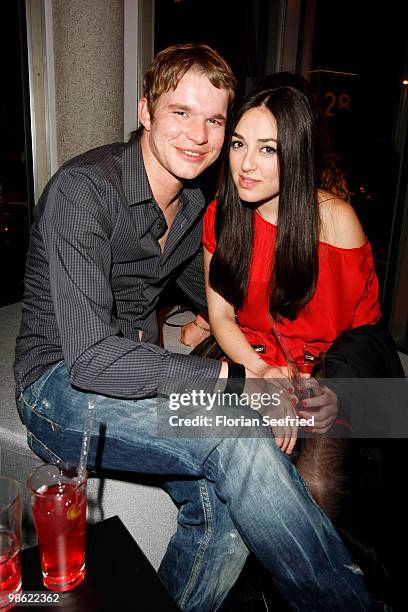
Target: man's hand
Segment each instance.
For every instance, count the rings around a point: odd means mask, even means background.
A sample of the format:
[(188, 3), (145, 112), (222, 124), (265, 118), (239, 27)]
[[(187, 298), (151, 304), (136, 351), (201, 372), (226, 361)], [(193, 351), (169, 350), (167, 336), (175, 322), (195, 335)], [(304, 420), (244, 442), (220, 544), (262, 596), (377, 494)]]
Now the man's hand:
[(181, 328), (180, 340), (183, 344), (192, 348), (196, 346), (211, 335), (211, 330), (208, 322), (204, 316), (198, 313), (195, 320), (188, 323)]

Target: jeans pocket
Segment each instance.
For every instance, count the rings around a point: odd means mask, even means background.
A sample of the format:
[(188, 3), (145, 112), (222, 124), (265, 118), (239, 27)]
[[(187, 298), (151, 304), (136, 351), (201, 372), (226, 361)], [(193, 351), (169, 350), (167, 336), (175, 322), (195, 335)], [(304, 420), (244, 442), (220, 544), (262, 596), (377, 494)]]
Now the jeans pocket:
[(22, 392), (17, 401), (17, 406), (20, 417), (23, 423), (29, 428), (34, 415), (46, 420), (54, 429), (57, 425), (53, 420), (52, 416), (47, 411), (49, 404), (44, 393), (47, 388), (47, 384), (56, 370), (65, 364), (61, 361), (51, 366), (33, 383)]

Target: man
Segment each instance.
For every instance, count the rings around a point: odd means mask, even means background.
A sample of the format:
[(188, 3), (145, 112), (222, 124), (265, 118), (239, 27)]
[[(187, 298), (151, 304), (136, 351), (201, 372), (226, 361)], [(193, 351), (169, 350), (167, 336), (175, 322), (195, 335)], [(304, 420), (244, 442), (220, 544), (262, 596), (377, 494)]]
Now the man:
[(371, 610), (359, 568), (354, 565), (328, 519), (312, 501), (296, 471), (271, 438), (161, 438), (156, 435), (156, 416), (168, 408), (168, 390), (173, 385), (199, 386), (203, 380), (233, 378), (238, 370), (213, 360), (173, 354), (159, 347), (156, 310), (159, 294), (173, 277), (191, 297), (200, 292), (194, 258), (200, 249), (203, 197), (192, 181), (217, 158), (222, 147), (228, 106), (232, 100), (235, 80), (226, 62), (206, 45), (179, 45), (160, 52), (145, 76), (145, 93), (138, 106), (142, 133), (135, 143), (105, 146), (75, 158), (63, 166), (48, 185), (38, 205), (27, 262), (22, 327), (17, 341), (15, 371), (19, 412), (28, 429), (30, 447), (46, 460), (79, 456), (88, 397), (96, 399), (88, 466), (95, 466), (99, 431), (104, 427), (103, 453), (97, 467), (163, 475), (164, 486), (180, 508), (178, 526), (161, 565), (160, 575), (182, 610), (201, 612), (218, 609), (237, 578), (250, 549), (271, 572), (283, 596), (298, 610)]

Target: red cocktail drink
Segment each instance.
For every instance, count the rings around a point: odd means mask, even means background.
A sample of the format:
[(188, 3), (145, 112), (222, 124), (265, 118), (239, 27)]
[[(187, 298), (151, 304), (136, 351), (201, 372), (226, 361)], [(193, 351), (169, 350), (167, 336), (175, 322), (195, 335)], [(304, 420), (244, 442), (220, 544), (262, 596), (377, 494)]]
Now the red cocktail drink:
[[(324, 385), (325, 373), (325, 357), (323, 351), (319, 348), (311, 344), (304, 344), (290, 349), (287, 360), (288, 376), (294, 386), (296, 395), (300, 401), (320, 394)], [(307, 408), (302, 408), (302, 410), (307, 410)]]
[[(55, 484), (42, 484), (33, 490), (32, 501), (32, 508), (38, 539), (44, 586), (53, 591), (64, 591), (71, 590), (81, 582), (85, 575), (85, 542), (86, 520), (86, 481), (78, 483), (74, 477), (67, 482), (65, 477)], [(30, 480), (32, 489), (33, 487), (33, 475)], [(49, 468), (54, 466), (40, 466)]]
[(21, 514), (20, 491), (19, 485), (15, 480), (1, 476), (0, 479), (0, 611), (10, 610), (15, 604), (13, 601), (14, 596), (20, 594), (22, 585), (21, 578), (20, 555), (21, 529)]
[(0, 531), (0, 610), (7, 610), (13, 607), (10, 603), (9, 594), (16, 594), (21, 592), (21, 579), (20, 556), (20, 550), (19, 543), (15, 535), (8, 531)]

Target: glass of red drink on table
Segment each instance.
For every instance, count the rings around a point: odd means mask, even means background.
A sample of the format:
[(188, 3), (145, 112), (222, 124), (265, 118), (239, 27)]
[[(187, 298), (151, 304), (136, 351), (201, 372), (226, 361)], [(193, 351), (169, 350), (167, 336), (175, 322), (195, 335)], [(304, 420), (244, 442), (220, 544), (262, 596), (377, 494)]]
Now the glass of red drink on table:
[(31, 494), (31, 504), (38, 540), (43, 580), (44, 585), (49, 589), (55, 591), (68, 591), (77, 586), (83, 579), (85, 575), (85, 542), (86, 520), (86, 470), (79, 478), (77, 468), (71, 464), (43, 464), (31, 473), (28, 483)]
[(21, 535), (21, 506), (19, 486), (16, 480), (5, 477), (0, 477), (0, 609), (2, 612), (13, 607), (11, 603), (13, 596), (21, 592), (21, 578), (20, 557)]

